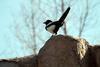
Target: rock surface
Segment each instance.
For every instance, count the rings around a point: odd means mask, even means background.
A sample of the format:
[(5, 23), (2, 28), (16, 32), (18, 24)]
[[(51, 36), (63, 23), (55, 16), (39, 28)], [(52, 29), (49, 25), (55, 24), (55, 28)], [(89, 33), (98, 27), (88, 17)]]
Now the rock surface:
[[(94, 59), (94, 64), (96, 64), (96, 67), (100, 67), (100, 46), (93, 46), (92, 48), (91, 46), (92, 54), (93, 55), (95, 60)], [(92, 59), (92, 58), (91, 57), (91, 59)]]
[[(77, 53), (80, 52), (82, 53), (83, 52), (76, 48), (79, 47), (83, 44), (78, 45), (76, 44), (80, 43), (78, 40), (73, 38), (69, 36), (65, 36), (59, 35), (58, 36), (54, 36), (49, 39), (41, 49), (39, 52), (38, 57), (38, 67), (89, 67), (90, 62), (89, 61), (89, 54), (91, 54), (87, 51), (89, 50), (88, 48), (86, 53), (82, 59), (80, 59), (80, 54)], [(84, 50), (82, 49), (84, 52), (85, 50), (84, 48)], [(87, 47), (89, 47), (88, 44)], [(84, 47), (83, 45), (82, 47)]]
[(79, 38), (75, 38), (68, 36), (59, 35), (57, 36), (53, 36), (48, 40), (47, 41), (44, 45), (40, 50), (37, 56), (32, 56), (34, 55), (27, 57), (22, 58), (18, 58), (11, 60), (1, 60), (0, 63), (0, 67), (100, 67), (100, 46), (90, 46), (88, 42), (84, 39)]

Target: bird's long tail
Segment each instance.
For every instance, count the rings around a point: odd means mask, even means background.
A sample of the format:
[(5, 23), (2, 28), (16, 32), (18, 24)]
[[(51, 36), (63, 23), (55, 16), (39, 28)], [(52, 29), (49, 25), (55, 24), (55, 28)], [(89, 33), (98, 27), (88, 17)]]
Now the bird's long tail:
[(60, 22), (62, 23), (64, 21), (70, 10), (70, 7), (67, 8), (67, 9), (60, 18), (59, 21)]

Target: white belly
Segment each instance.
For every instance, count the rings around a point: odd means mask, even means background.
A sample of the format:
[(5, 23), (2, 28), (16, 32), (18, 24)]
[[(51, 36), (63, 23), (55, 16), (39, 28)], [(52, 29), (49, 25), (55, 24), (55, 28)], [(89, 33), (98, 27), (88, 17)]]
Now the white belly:
[(49, 32), (54, 34), (55, 25), (53, 25), (49, 27), (48, 26), (47, 31), (49, 31)]

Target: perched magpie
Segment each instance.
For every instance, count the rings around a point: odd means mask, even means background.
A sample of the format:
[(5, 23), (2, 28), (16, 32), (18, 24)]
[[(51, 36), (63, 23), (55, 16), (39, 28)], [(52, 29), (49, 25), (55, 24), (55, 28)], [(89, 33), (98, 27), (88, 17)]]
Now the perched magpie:
[(66, 10), (58, 21), (54, 21), (54, 22), (50, 20), (48, 20), (45, 22), (43, 23), (46, 25), (45, 29), (51, 33), (56, 35), (59, 29), (64, 23), (63, 23), (70, 10), (70, 7), (68, 7), (67, 10)]

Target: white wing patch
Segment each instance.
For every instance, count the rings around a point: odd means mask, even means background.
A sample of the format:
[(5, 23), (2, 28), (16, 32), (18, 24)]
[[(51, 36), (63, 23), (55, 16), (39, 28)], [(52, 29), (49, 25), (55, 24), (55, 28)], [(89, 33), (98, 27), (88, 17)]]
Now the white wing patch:
[(49, 31), (49, 32), (54, 34), (55, 25), (53, 25), (49, 27), (48, 26), (47, 31)]

